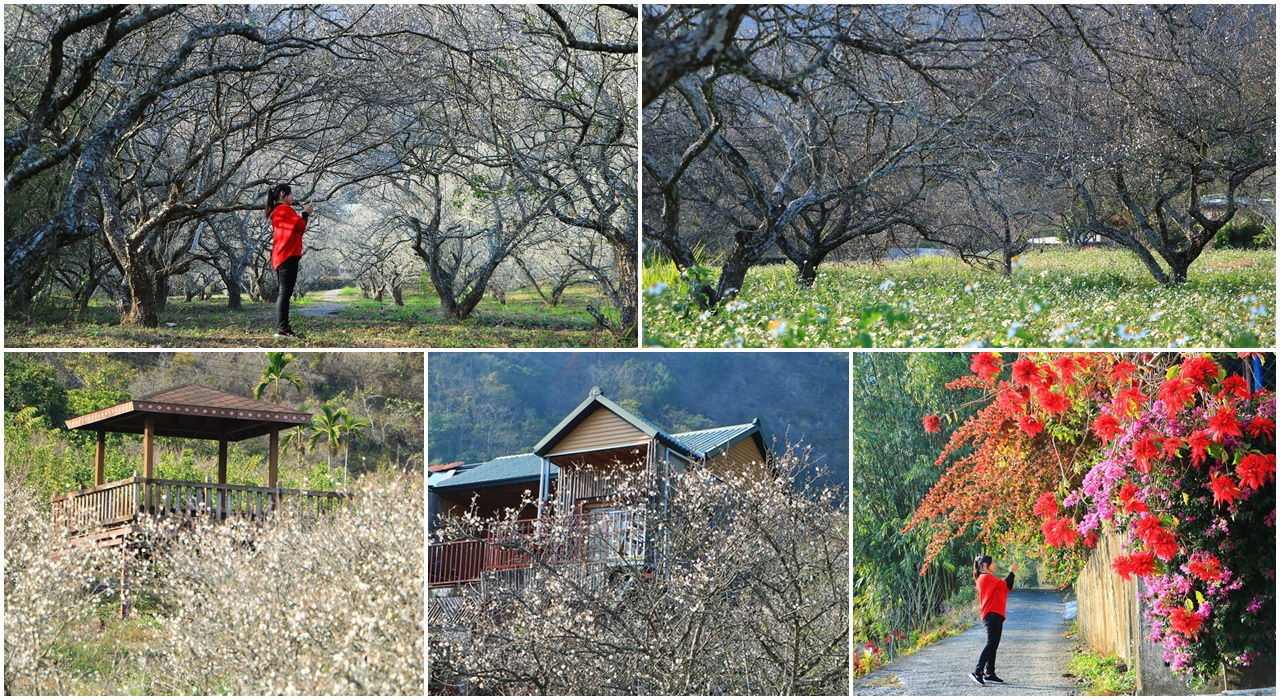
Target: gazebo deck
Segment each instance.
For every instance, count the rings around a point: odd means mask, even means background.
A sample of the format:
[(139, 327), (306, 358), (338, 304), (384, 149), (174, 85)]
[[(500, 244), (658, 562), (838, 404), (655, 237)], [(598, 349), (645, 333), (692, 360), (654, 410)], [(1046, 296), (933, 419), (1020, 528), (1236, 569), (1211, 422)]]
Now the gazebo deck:
[(52, 497), (52, 513), (55, 529), (69, 537), (79, 537), (133, 525), (141, 515), (188, 520), (198, 518), (221, 520), (232, 518), (260, 520), (277, 513), (316, 515), (333, 512), (350, 498), (343, 493), (198, 482), (176, 481), (136, 476), (69, 493)]

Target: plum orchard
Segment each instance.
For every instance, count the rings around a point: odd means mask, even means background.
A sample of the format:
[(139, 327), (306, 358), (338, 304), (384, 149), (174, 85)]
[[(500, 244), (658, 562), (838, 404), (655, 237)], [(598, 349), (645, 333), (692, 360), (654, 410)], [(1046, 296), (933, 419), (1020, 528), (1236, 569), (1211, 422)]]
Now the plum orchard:
[[(931, 555), (951, 540), (972, 532), (993, 545), (1040, 545), (1052, 576), (1065, 584), (1073, 580), (1102, 533), (1115, 532), (1125, 536), (1127, 552), (1110, 563), (1122, 578), (1139, 577), (1150, 639), (1163, 645), (1165, 660), (1188, 681), (1202, 681), (1220, 672), (1221, 667), (1274, 663), (1275, 575), (1275, 393), (1252, 388), (1248, 379), (1223, 369), (1224, 356), (1079, 354), (1025, 355), (1007, 366), (996, 352), (973, 355), (970, 375), (953, 381), (949, 388), (983, 388), (989, 404), (954, 430), (937, 463), (952, 464), (918, 508), (907, 528), (929, 527), (932, 531)], [(929, 415), (922, 426), (926, 431), (942, 431), (942, 417)]]

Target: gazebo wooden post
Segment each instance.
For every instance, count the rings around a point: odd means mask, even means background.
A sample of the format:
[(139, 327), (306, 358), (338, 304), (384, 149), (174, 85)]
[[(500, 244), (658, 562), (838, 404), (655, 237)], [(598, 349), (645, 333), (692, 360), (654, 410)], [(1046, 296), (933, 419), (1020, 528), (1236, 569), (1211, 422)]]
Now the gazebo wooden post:
[(97, 434), (95, 461), (94, 486), (102, 486), (105, 482), (105, 440), (106, 432), (98, 429)]
[[(225, 436), (219, 439), (218, 467), (217, 478), (218, 485), (225, 485), (227, 481), (228, 449), (228, 442)], [(216, 489), (215, 507), (217, 510), (217, 517), (221, 519), (224, 515), (224, 505), (223, 501), (226, 496), (225, 489)]]
[(147, 415), (144, 424), (144, 447), (143, 451), (144, 473), (144, 478), (148, 479), (153, 478), (155, 420), (154, 415)]
[[(273, 427), (270, 432), (269, 437), (269, 462), (268, 487), (273, 489), (277, 488), (278, 472), (279, 440), (279, 429)], [(273, 508), (277, 506), (276, 499), (276, 493), (271, 495)]]

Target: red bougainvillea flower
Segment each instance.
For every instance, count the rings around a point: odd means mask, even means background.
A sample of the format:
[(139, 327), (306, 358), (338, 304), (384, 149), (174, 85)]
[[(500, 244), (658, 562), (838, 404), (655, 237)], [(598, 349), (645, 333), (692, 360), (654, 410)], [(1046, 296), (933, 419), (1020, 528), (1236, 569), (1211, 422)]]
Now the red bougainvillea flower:
[(1195, 560), (1188, 562), (1187, 569), (1195, 576), (1205, 581), (1212, 582), (1220, 581), (1222, 577), (1221, 563), (1217, 557), (1211, 554), (1207, 554), (1207, 556), (1196, 557)]
[(1074, 382), (1074, 374), (1077, 368), (1076, 359), (1069, 356), (1061, 356), (1054, 360), (1052, 364), (1058, 370), (1062, 383), (1066, 386), (1071, 386)]
[(941, 422), (939, 417), (935, 414), (930, 414), (923, 417), (923, 426), (926, 432), (933, 433), (941, 432)]
[(1126, 581), (1133, 576), (1143, 577), (1152, 575), (1155, 569), (1154, 562), (1154, 555), (1150, 552), (1140, 552), (1130, 555), (1123, 555), (1115, 558), (1112, 563), (1113, 571)]
[(1214, 495), (1214, 506), (1224, 503), (1229, 505), (1234, 501), (1240, 490), (1236, 482), (1230, 475), (1224, 474), (1218, 474), (1211, 477), (1209, 482), (1209, 486)]
[(1024, 357), (1016, 360), (1012, 367), (1012, 378), (1016, 385), (1039, 387), (1045, 385), (1046, 379), (1042, 368), (1029, 358)]
[(1136, 534), (1146, 545), (1148, 549), (1167, 562), (1177, 553), (1178, 547), (1174, 536), (1164, 526), (1160, 518), (1154, 515), (1144, 515), (1137, 522), (1135, 529)]
[(1074, 545), (1080, 536), (1073, 520), (1069, 516), (1058, 519), (1047, 520), (1042, 526), (1041, 530), (1047, 544), (1055, 548)]
[(1256, 439), (1265, 434), (1268, 439), (1274, 440), (1275, 432), (1275, 424), (1273, 420), (1261, 416), (1257, 416), (1251, 420), (1245, 430), (1252, 437)]
[(1112, 402), (1112, 412), (1123, 415), (1135, 409), (1140, 408), (1146, 404), (1148, 397), (1141, 393), (1140, 389), (1136, 387), (1132, 387), (1118, 392)]
[(1216, 379), (1219, 373), (1219, 367), (1209, 355), (1200, 355), (1185, 359), (1181, 365), (1180, 370), (1180, 377), (1198, 389), (1206, 389), (1208, 379)]
[(1188, 445), (1190, 446), (1193, 465), (1198, 466), (1203, 462), (1207, 455), (1206, 449), (1210, 443), (1210, 439), (1204, 430), (1196, 430), (1188, 437)]
[(1192, 612), (1187, 611), (1185, 607), (1178, 607), (1173, 610), (1170, 619), (1170, 626), (1173, 631), (1191, 639), (1197, 639), (1202, 622), (1199, 616)]
[(1192, 384), (1177, 378), (1172, 378), (1164, 382), (1159, 389), (1159, 397), (1165, 404), (1167, 414), (1171, 419), (1183, 407), (1194, 400), (1196, 393), (1196, 387)]
[(1131, 374), (1138, 368), (1135, 365), (1126, 361), (1122, 361), (1115, 364), (1112, 368), (1109, 374), (1109, 378), (1114, 382), (1120, 384), (1125, 382), (1130, 379)]
[(1135, 459), (1137, 468), (1141, 473), (1146, 474), (1150, 472), (1151, 467), (1150, 460), (1156, 457), (1160, 452), (1160, 447), (1155, 435), (1150, 432), (1146, 432), (1137, 440), (1133, 444), (1131, 448), (1131, 456)]
[(1011, 417), (1017, 416), (1023, 414), (1025, 405), (1030, 399), (1030, 390), (1025, 388), (1021, 389), (1014, 389), (1010, 387), (1001, 392), (997, 398), (997, 402), (1000, 410), (1005, 414)]
[(1225, 398), (1233, 395), (1242, 400), (1248, 400), (1250, 397), (1250, 391), (1247, 383), (1243, 377), (1234, 374), (1227, 377), (1221, 384), (1218, 394), (1218, 398)]
[(1184, 445), (1184, 441), (1180, 438), (1174, 437), (1167, 437), (1163, 439), (1161, 456), (1160, 457), (1162, 461), (1169, 462), (1176, 458), (1179, 449)]
[(1001, 356), (997, 353), (979, 353), (972, 356), (970, 368), (975, 374), (985, 381), (990, 381), (999, 374), (1002, 368)]
[(1254, 452), (1245, 456), (1236, 467), (1236, 472), (1242, 487), (1259, 489), (1274, 478), (1276, 462), (1275, 454), (1263, 454)]
[(1066, 411), (1070, 406), (1070, 402), (1065, 396), (1046, 389), (1045, 391), (1037, 392), (1036, 396), (1040, 405), (1045, 411), (1051, 415), (1057, 415)]
[(1056, 518), (1059, 512), (1058, 505), (1056, 498), (1052, 492), (1046, 492), (1038, 498), (1033, 509), (1034, 514), (1046, 520)]
[(1018, 422), (1019, 428), (1029, 436), (1034, 437), (1043, 431), (1044, 426), (1043, 422), (1030, 416), (1024, 415), (1019, 417)]
[(1224, 404), (1209, 420), (1209, 433), (1217, 442), (1221, 442), (1226, 436), (1241, 436), (1242, 432), (1234, 409)]
[(1149, 512), (1148, 506), (1142, 501), (1136, 498), (1138, 487), (1132, 483), (1126, 482), (1121, 488), (1118, 497), (1120, 503), (1126, 512), (1139, 514)]
[(1104, 442), (1109, 443), (1121, 432), (1119, 421), (1114, 417), (1108, 414), (1103, 414), (1093, 423), (1092, 430), (1097, 437)]

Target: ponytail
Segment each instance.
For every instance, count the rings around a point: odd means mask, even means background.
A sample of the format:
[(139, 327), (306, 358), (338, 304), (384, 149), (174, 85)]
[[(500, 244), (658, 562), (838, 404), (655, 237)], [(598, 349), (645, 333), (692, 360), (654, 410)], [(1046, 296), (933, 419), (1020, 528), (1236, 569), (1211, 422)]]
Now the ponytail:
[(982, 565), (990, 565), (993, 561), (992, 557), (988, 555), (980, 555), (975, 558), (973, 566), (974, 567), (973, 576), (975, 581), (980, 577)]
[(287, 184), (278, 184), (269, 186), (266, 198), (265, 215), (270, 218), (281, 197), (291, 193), (291, 187)]

